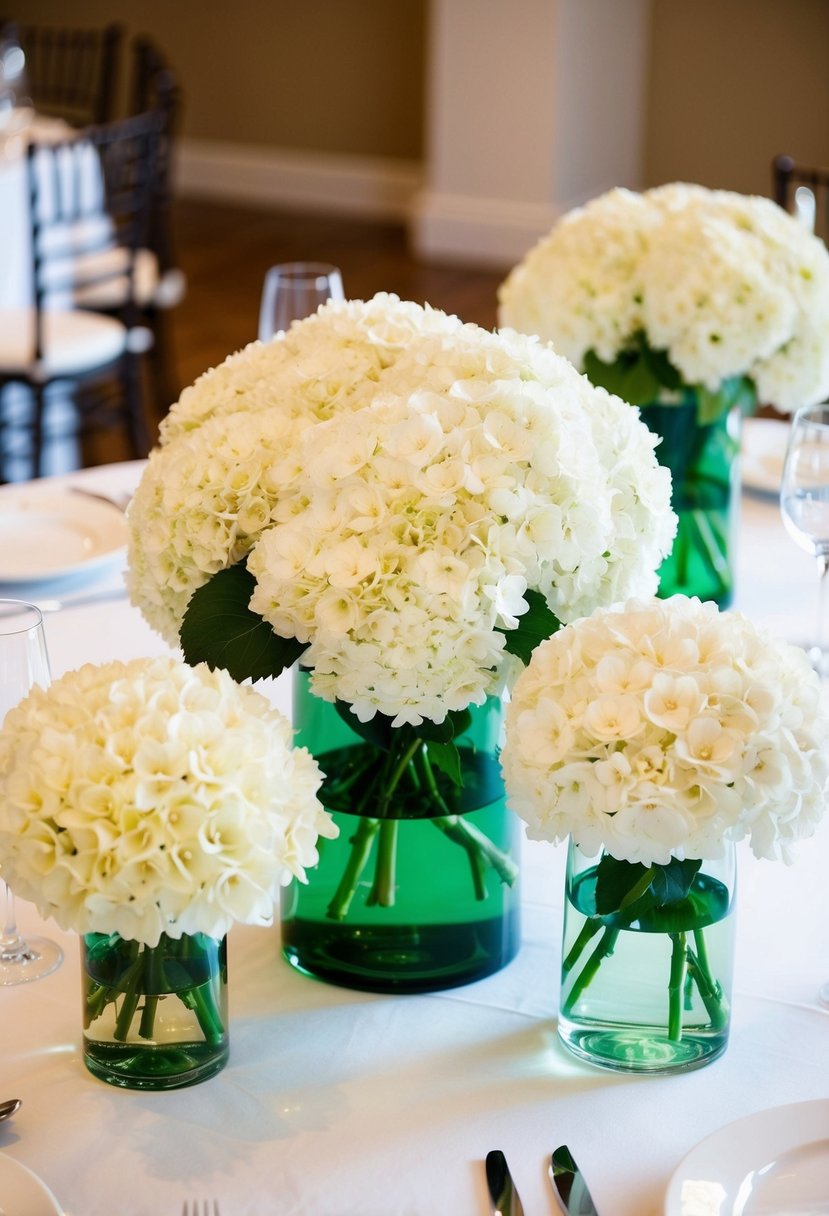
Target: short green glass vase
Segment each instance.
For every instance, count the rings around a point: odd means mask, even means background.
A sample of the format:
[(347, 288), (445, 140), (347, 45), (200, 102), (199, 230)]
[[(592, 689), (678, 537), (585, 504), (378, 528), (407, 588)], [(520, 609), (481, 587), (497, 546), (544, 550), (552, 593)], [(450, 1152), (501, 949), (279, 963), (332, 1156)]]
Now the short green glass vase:
[(451, 780), (437, 764), (434, 746), (393, 730), (391, 747), (376, 746), (355, 733), (332, 705), (311, 694), (307, 672), (295, 672), (294, 717), (298, 745), (309, 747), (326, 775), (319, 795), (339, 827), (339, 838), (319, 841), (320, 859), (304, 884), (295, 881), (283, 891), (281, 931), (284, 956), (300, 971), (337, 985), (376, 992), (407, 993), (431, 991), (463, 985), (498, 971), (516, 955), (519, 943), (518, 822), (506, 806), (498, 758), (502, 719), (501, 701), (493, 698), (471, 712), (471, 726), (457, 738), (461, 782)]
[[(631, 1073), (662, 1074), (687, 1071), (709, 1064), (726, 1050), (729, 1032), (734, 943), (735, 849), (730, 841), (721, 860), (702, 862), (685, 896), (643, 909), (635, 919), (622, 910), (602, 915), (597, 910), (597, 875), (602, 856), (587, 857), (570, 842), (568, 853), (563, 934), (561, 994), (558, 1032), (562, 1043), (577, 1057), (604, 1068)], [(632, 863), (615, 862), (617, 870)]]
[(226, 938), (216, 939), (201, 934), (183, 935), (175, 940), (163, 934), (157, 946), (149, 947), (113, 934), (88, 934), (81, 938), (84, 1028), (84, 1061), (88, 1070), (99, 1079), (123, 1088), (161, 1090), (189, 1086), (219, 1072), (228, 1060)]
[(647, 404), (640, 407), (641, 420), (662, 439), (655, 452), (657, 458), (672, 474), (672, 506), (678, 517), (678, 528), (671, 552), (659, 568), (659, 594), (663, 599), (679, 593), (715, 603), (721, 608), (729, 607), (734, 597), (734, 572), (739, 516), (739, 452), (742, 414), (738, 406), (723, 411), (711, 420), (701, 421), (699, 395), (693, 388), (685, 388), (676, 402)]

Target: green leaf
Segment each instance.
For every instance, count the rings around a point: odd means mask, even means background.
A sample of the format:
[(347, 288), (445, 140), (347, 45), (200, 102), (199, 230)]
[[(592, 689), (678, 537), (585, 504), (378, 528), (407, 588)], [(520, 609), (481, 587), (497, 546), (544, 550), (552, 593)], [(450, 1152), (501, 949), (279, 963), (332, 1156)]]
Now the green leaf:
[(639, 357), (637, 352), (621, 352), (611, 364), (603, 361), (591, 350), (586, 353), (584, 359), (584, 371), (591, 383), (619, 396), (623, 395), (625, 380), (633, 365)]
[(390, 751), (400, 746), (404, 747), (417, 738), (430, 743), (448, 744), (469, 728), (472, 720), (470, 710), (450, 711), (442, 723), (438, 724), (426, 719), (417, 727), (407, 725), (393, 728), (391, 717), (378, 712), (368, 722), (361, 722), (349, 704), (339, 700), (334, 703), (337, 712), (353, 731), (367, 742), (386, 751)]
[[(666, 864), (654, 864), (648, 867), (604, 855), (597, 866), (596, 875), (595, 900), (597, 913), (603, 917), (621, 913), (627, 923), (653, 912), (654, 908), (662, 909), (671, 907), (686, 899), (702, 863), (698, 860), (680, 860), (673, 858)], [(681, 914), (687, 922), (687, 908)]]
[(223, 668), (238, 682), (276, 676), (293, 664), (307, 647), (293, 638), (282, 638), (274, 632), (270, 624), (247, 607), (256, 584), (253, 577), (242, 562), (217, 573), (205, 584), (194, 592), (188, 604), (180, 630), (180, 640), (185, 659), (191, 666), (205, 661), (210, 668)]
[(538, 592), (527, 590), (524, 595), (529, 607), (527, 612), (519, 618), (519, 625), (516, 629), (501, 630), (505, 636), (505, 648), (507, 652), (519, 658), (525, 665), (529, 663), (532, 654), (537, 645), (551, 636), (561, 627), (561, 622), (548, 606), (544, 597)]
[(663, 906), (673, 904), (686, 897), (702, 864), (699, 859), (680, 860), (673, 857), (667, 864), (653, 866), (656, 872), (651, 884), (651, 889), (657, 906)]
[(419, 737), (430, 743), (449, 743), (470, 728), (472, 718), (469, 709), (455, 711), (449, 711), (442, 723), (438, 724), (426, 719), (417, 728), (412, 728)]
[(458, 789), (463, 786), (463, 778), (460, 759), (460, 754), (454, 742), (443, 743), (439, 742), (429, 742), (428, 747), (428, 756), (433, 765), (444, 773)]
[(642, 336), (641, 340), (642, 348), (642, 355), (649, 369), (659, 385), (673, 392), (679, 391), (683, 386), (682, 376), (671, 363), (665, 351), (652, 349)]
[(386, 715), (378, 712), (367, 722), (360, 721), (349, 704), (337, 699), (334, 704), (339, 715), (356, 734), (370, 744), (385, 751), (391, 750), (392, 744), (398, 732), (392, 727), (392, 719)]
[(605, 854), (597, 865), (595, 896), (597, 914), (604, 916), (619, 912), (625, 903), (626, 908), (631, 906), (631, 898), (649, 873), (649, 868), (641, 864), (617, 859)]
[(630, 348), (620, 352), (612, 363), (605, 363), (592, 351), (587, 352), (584, 361), (585, 373), (593, 384), (603, 387), (633, 405), (644, 405), (652, 403), (658, 399), (663, 388), (673, 392), (682, 388), (682, 378), (669, 360), (666, 352), (652, 349), (641, 332), (634, 336)]

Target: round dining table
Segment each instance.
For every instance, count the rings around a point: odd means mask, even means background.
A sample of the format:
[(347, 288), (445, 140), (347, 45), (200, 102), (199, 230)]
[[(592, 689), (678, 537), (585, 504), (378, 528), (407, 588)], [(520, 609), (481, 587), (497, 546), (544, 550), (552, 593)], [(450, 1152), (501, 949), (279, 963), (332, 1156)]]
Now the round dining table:
[[(732, 1122), (765, 1111), (781, 1126), (807, 1102), (826, 1124), (823, 1136), (829, 1147), (829, 1013), (817, 1000), (818, 986), (829, 979), (829, 823), (825, 818), (814, 838), (800, 842), (793, 865), (757, 860), (740, 844), (733, 1017), (729, 1046), (716, 1062), (685, 1074), (644, 1077), (602, 1070), (577, 1060), (558, 1043), (556, 1028), (566, 845), (522, 841), (522, 944), (516, 959), (495, 975), (464, 987), (424, 995), (388, 996), (341, 988), (306, 977), (282, 959), (278, 918), (272, 928), (235, 926), (228, 935), (231, 1059), (221, 1074), (190, 1088), (161, 1092), (125, 1091), (96, 1080), (84, 1067), (81, 1042), (81, 986), (79, 941), (18, 900), (19, 927), (58, 939), (66, 955), (59, 969), (45, 978), (0, 990), (0, 1099), (22, 1098), (21, 1110), (0, 1125), (0, 1206), (8, 1216), (180, 1216), (184, 1201), (209, 1200), (226, 1216), (485, 1216), (490, 1210), (484, 1163), (488, 1150), (503, 1149), (527, 1216), (558, 1212), (547, 1174), (550, 1151), (566, 1142), (582, 1170), (602, 1216), (725, 1216), (739, 1209), (717, 1205), (717, 1187), (665, 1208), (670, 1181), (694, 1147)], [(803, 641), (813, 630), (817, 595), (817, 569), (784, 532), (775, 497), (742, 493), (734, 607), (788, 640)], [(86, 663), (168, 653), (168, 648), (119, 591), (125, 557), (119, 550), (86, 580), (70, 580), (60, 607), (44, 617), (53, 677)], [(135, 488), (143, 465), (125, 462), (48, 481), (55, 491), (73, 485), (117, 497)], [(8, 1158), (34, 1172), (43, 1189), (26, 1212), (4, 1199), (2, 1161)], [(58, 594), (49, 583), (3, 585), (0, 594), (43, 600)], [(290, 713), (290, 675), (283, 675), (264, 689), (278, 707)], [(110, 589), (114, 596), (89, 603), (89, 594)]]

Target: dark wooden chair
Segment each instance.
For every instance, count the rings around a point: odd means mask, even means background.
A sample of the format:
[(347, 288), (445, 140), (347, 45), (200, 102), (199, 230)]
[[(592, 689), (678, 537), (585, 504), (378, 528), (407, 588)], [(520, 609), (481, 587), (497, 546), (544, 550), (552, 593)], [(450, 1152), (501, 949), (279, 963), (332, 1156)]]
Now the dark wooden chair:
[(162, 52), (151, 38), (137, 35), (132, 42), (133, 65), (131, 111), (135, 114), (157, 109), (163, 116), (162, 134), (152, 196), (148, 247), (155, 260), (155, 280), (152, 290), (142, 304), (145, 322), (152, 329), (154, 340), (150, 358), (159, 415), (163, 415), (179, 395), (179, 382), (176, 374), (169, 314), (182, 300), (186, 291), (186, 278), (176, 259), (171, 214), (174, 152), (182, 105), (182, 94), (177, 78)]
[(773, 196), (780, 206), (801, 218), (803, 222), (825, 240), (829, 240), (829, 168), (810, 167), (797, 163), (789, 155), (779, 155), (772, 161), (772, 174)]
[(119, 71), (125, 31), (122, 25), (113, 23), (101, 28), (76, 29), (65, 27), (50, 27), (7, 22), (2, 26), (5, 41), (16, 40), (25, 54), (25, 73), (29, 99), (39, 113), (64, 119), (72, 125), (79, 127), (111, 121), (117, 112)]
[[(14, 423), (0, 415), (0, 457), (22, 430), (28, 439), (29, 475), (43, 474), (44, 424), (48, 394), (61, 383), (74, 401), (73, 433), (80, 436), (104, 426), (118, 426), (124, 431), (132, 458), (146, 456), (149, 446), (142, 387), (141, 360), (152, 339), (142, 322), (136, 296), (135, 269), (138, 252), (146, 246), (151, 196), (163, 120), (158, 111), (90, 128), (69, 142), (29, 144), (26, 162), (30, 196), (32, 305), (0, 310), (0, 390), (10, 385), (24, 385), (30, 406)], [(109, 317), (77, 305), (85, 290), (110, 291), (120, 303)]]

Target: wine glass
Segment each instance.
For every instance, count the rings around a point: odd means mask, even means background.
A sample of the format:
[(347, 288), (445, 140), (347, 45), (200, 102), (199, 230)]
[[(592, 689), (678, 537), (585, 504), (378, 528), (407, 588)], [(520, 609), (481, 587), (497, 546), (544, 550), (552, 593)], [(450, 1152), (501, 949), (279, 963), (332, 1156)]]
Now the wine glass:
[[(36, 606), (18, 600), (0, 599), (0, 720), (37, 685), (45, 688), (51, 679), (41, 612)], [(59, 966), (64, 955), (57, 943), (42, 937), (23, 937), (17, 932), (13, 894), (4, 882), (5, 892), (5, 912), (0, 939), (0, 985), (4, 986), (32, 981), (48, 974)]]
[(293, 320), (301, 319), (314, 313), (320, 305), (329, 300), (343, 301), (344, 297), (341, 273), (337, 267), (329, 264), (313, 262), (294, 262), (277, 265), (270, 268), (265, 277), (261, 301), (258, 334), (260, 340), (267, 341), (279, 332), (287, 330)]
[[(829, 402), (798, 410), (792, 423), (781, 482), (781, 512), (786, 529), (798, 545), (817, 558), (819, 573), (818, 616), (814, 639), (808, 650), (811, 662), (822, 679), (826, 676), (826, 659), (825, 636), (827, 601), (827, 586), (829, 582)], [(819, 989), (818, 1000), (829, 1009), (829, 981)]]
[(826, 675), (826, 652), (825, 648), (827, 595), (829, 583), (829, 402), (798, 410), (792, 423), (781, 480), (780, 503), (783, 522), (790, 535), (801, 548), (816, 557), (819, 571), (818, 615), (814, 637), (807, 649), (813, 665), (822, 678)]

